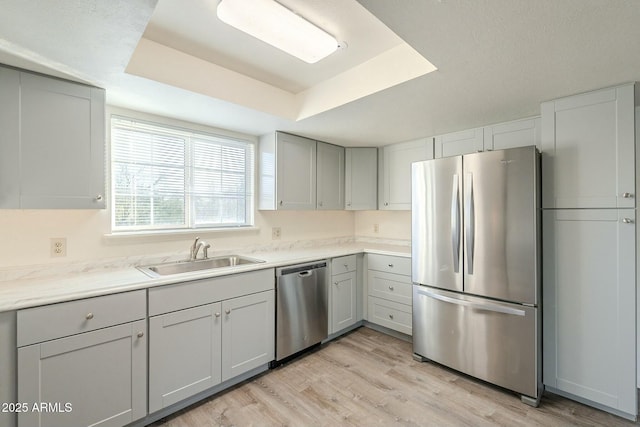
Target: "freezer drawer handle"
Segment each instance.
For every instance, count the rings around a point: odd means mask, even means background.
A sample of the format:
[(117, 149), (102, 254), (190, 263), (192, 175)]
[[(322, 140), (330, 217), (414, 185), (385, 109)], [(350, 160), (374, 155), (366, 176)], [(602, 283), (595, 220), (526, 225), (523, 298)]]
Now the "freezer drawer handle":
[(453, 268), (455, 273), (459, 273), (459, 268), (460, 260), (459, 262), (460, 242), (460, 214), (459, 191), (459, 178), (457, 174), (453, 174), (452, 202), (451, 207), (451, 237), (453, 257)]
[(473, 186), (473, 173), (467, 173), (466, 176), (465, 203), (465, 224), (466, 238), (467, 260), (467, 274), (472, 275), (474, 272), (474, 262), (475, 216), (474, 208), (475, 209)]
[(422, 290), (418, 290), (418, 294), (433, 298), (445, 302), (481, 310), (496, 312), (513, 315), (521, 316), (525, 316), (525, 311), (513, 308), (505, 307), (501, 305), (490, 303), (478, 303), (449, 297)]

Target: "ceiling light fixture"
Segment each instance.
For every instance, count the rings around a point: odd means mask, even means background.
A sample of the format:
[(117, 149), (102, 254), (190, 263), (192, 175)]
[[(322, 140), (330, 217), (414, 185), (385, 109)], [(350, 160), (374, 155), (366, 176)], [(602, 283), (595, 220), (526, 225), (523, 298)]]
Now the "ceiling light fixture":
[(217, 7), (217, 16), (224, 22), (248, 34), (308, 63), (314, 63), (326, 57), (337, 50), (338, 42), (334, 37), (295, 13), (273, 0), (253, 0), (249, 1), (227, 0), (221, 0)]

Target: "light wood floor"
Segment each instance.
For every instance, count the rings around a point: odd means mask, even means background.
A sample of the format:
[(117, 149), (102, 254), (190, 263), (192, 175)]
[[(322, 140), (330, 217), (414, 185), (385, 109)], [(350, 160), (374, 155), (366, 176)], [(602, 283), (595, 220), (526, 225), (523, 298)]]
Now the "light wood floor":
[(420, 363), (413, 360), (411, 344), (363, 327), (324, 346), (320, 349), (180, 412), (153, 425), (159, 427), (262, 426), (492, 426), (624, 426), (637, 425), (618, 417), (551, 394), (544, 394), (540, 408), (533, 408), (523, 404), (518, 396), (462, 375), (432, 363)]

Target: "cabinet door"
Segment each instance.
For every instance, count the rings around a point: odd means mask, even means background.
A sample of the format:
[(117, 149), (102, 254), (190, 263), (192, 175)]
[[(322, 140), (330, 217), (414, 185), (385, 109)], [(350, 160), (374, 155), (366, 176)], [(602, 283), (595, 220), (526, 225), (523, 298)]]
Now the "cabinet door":
[(433, 138), (426, 138), (413, 141), (390, 145), (383, 147), (383, 167), (382, 194), (379, 201), (380, 203), (379, 209), (388, 210), (411, 210), (411, 163), (424, 160), (428, 160), (433, 158)]
[(105, 134), (104, 90), (22, 72), (20, 76), (21, 82), (20, 111), (20, 187), (22, 208), (105, 208), (104, 192), (105, 188), (104, 144)]
[(223, 315), (222, 338), (222, 382), (274, 360), (275, 338), (275, 310), (274, 291), (272, 290), (223, 301), (222, 305)]
[(511, 148), (523, 147), (535, 145), (540, 149), (540, 143), (541, 121), (540, 117), (518, 120), (484, 127), (484, 150), (499, 150)]
[(352, 325), (357, 322), (357, 295), (356, 291), (357, 287), (357, 277), (356, 272), (350, 272), (332, 276), (331, 299), (331, 333), (335, 333)]
[(149, 411), (154, 412), (221, 383), (221, 302), (208, 305), (187, 309), (150, 318), (149, 365)]
[(19, 168), (19, 137), (19, 88), (20, 82), (19, 71), (7, 68), (0, 67), (0, 183), (0, 208), (19, 208), (19, 179), (20, 175)]
[(448, 134), (435, 137), (435, 158), (439, 158), (480, 152), (484, 150), (484, 137), (483, 128), (475, 128), (477, 129), (472, 129)]
[(345, 206), (346, 210), (377, 210), (377, 148), (345, 148), (346, 161), (345, 182)]
[(548, 102), (541, 104), (542, 128), (543, 208), (619, 208), (635, 206), (635, 194), (634, 85), (630, 84), (623, 86), (596, 91)]
[(277, 204), (276, 209), (302, 210), (316, 210), (316, 141), (301, 137), (277, 132), (276, 150), (277, 154), (276, 167), (276, 194)]
[(317, 209), (322, 210), (344, 210), (345, 167), (345, 148), (321, 142), (317, 142)]
[(635, 417), (637, 413), (635, 342), (636, 337), (635, 306), (635, 210), (567, 210), (547, 211), (543, 212), (543, 280), (545, 285), (543, 294), (544, 384), (551, 389), (577, 396)]
[[(122, 426), (145, 416), (147, 412), (146, 386), (147, 380), (147, 365), (146, 320), (117, 326), (18, 348), (18, 402), (28, 402), (30, 410), (17, 416), (19, 427), (94, 426)], [(42, 411), (33, 411), (33, 404), (40, 408), (46, 405)]]

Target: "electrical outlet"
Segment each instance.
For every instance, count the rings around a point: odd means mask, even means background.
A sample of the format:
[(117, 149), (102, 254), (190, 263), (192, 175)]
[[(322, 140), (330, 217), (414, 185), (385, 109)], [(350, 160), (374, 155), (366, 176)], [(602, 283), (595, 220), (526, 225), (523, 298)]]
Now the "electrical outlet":
[(66, 238), (58, 238), (50, 238), (50, 253), (51, 257), (65, 257), (67, 253), (67, 242)]
[(272, 227), (272, 240), (279, 240), (281, 237), (281, 228), (279, 227)]
[(379, 233), (379, 224), (375, 223), (374, 225), (373, 223), (373, 232), (375, 233)]

